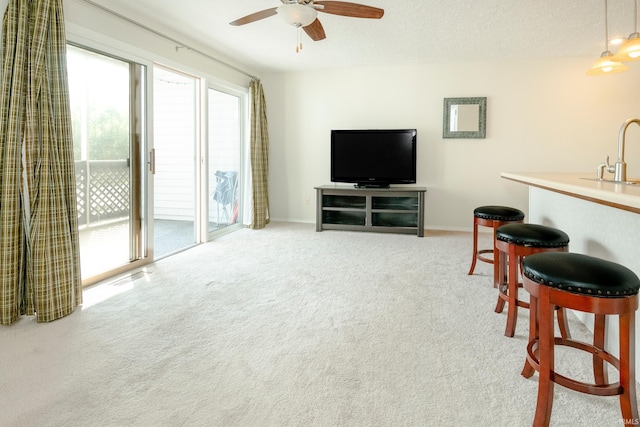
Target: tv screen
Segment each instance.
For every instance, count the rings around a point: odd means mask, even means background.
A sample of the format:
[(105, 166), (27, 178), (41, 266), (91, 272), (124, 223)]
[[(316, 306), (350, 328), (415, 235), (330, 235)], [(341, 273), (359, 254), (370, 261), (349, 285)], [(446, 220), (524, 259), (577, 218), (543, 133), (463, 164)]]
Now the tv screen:
[(416, 129), (392, 129), (388, 130), (331, 130), (331, 182), (340, 182), (355, 183), (357, 187), (387, 187), (391, 184), (409, 184), (416, 183), (416, 157), (417, 133)]

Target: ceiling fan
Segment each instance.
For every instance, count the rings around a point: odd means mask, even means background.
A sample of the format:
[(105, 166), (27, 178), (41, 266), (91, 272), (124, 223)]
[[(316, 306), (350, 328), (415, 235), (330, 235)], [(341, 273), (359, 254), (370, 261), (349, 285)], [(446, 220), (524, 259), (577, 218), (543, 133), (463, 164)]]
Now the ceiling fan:
[(254, 22), (277, 14), (288, 24), (298, 28), (302, 28), (309, 37), (314, 41), (318, 41), (327, 38), (324, 29), (317, 17), (317, 11), (331, 14), (359, 18), (380, 19), (384, 14), (384, 10), (379, 8), (348, 2), (339, 1), (309, 0), (281, 0), (282, 5), (250, 14), (231, 22), (230, 25), (239, 26)]

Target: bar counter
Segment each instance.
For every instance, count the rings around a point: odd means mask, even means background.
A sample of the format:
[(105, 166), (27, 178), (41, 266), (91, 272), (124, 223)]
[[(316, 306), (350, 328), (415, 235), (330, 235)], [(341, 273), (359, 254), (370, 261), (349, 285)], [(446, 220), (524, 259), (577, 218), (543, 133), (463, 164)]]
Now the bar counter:
[[(595, 171), (588, 173), (520, 173), (502, 172), (502, 178), (527, 185), (529, 193), (528, 213), (525, 222), (540, 224), (557, 228), (567, 233), (570, 238), (569, 251), (594, 256), (624, 265), (640, 276), (640, 184), (630, 185), (582, 178), (595, 178)], [(608, 335), (606, 348), (617, 355), (617, 321), (610, 321), (607, 326)], [(592, 316), (584, 313), (574, 312), (579, 319), (593, 332)], [(640, 347), (640, 312), (636, 312), (636, 345)], [(636, 366), (640, 369), (640, 348), (636, 348)], [(527, 331), (516, 331), (517, 335)]]
[(500, 175), (504, 178), (536, 187), (600, 204), (637, 213), (640, 213), (640, 184), (620, 184), (604, 180), (600, 181), (595, 181), (595, 171), (590, 172), (578, 173), (516, 173), (504, 172)]

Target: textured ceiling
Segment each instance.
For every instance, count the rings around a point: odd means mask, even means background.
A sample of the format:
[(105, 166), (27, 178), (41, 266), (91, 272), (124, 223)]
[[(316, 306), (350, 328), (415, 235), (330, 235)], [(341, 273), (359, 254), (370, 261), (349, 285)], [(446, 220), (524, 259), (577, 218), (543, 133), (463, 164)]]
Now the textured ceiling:
[[(99, 4), (153, 28), (175, 31), (194, 39), (229, 57), (258, 71), (285, 71), (399, 64), (410, 64), (468, 60), (592, 56), (595, 61), (604, 49), (604, 0), (361, 0), (356, 2), (384, 9), (386, 15), (380, 20), (351, 18), (318, 13), (327, 35), (325, 40), (314, 42), (302, 32), (303, 50), (295, 53), (296, 30), (274, 16), (239, 27), (228, 25), (231, 21), (254, 12), (280, 5), (280, 0), (92, 0)], [(609, 0), (609, 36), (628, 36), (634, 29), (634, 0)]]

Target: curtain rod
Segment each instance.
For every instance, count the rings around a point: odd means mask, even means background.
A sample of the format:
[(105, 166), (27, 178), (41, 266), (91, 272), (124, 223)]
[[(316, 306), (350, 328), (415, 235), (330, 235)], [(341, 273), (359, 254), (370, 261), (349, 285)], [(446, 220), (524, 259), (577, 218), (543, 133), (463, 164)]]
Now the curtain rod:
[(80, 0), (110, 14), (128, 22), (163, 38), (177, 44), (176, 49), (181, 48), (186, 48), (220, 64), (232, 69), (246, 76), (259, 81), (259, 78), (237, 67), (211, 55), (196, 48), (194, 48), (182, 42), (141, 23), (134, 20), (126, 16), (105, 7), (90, 0)]

